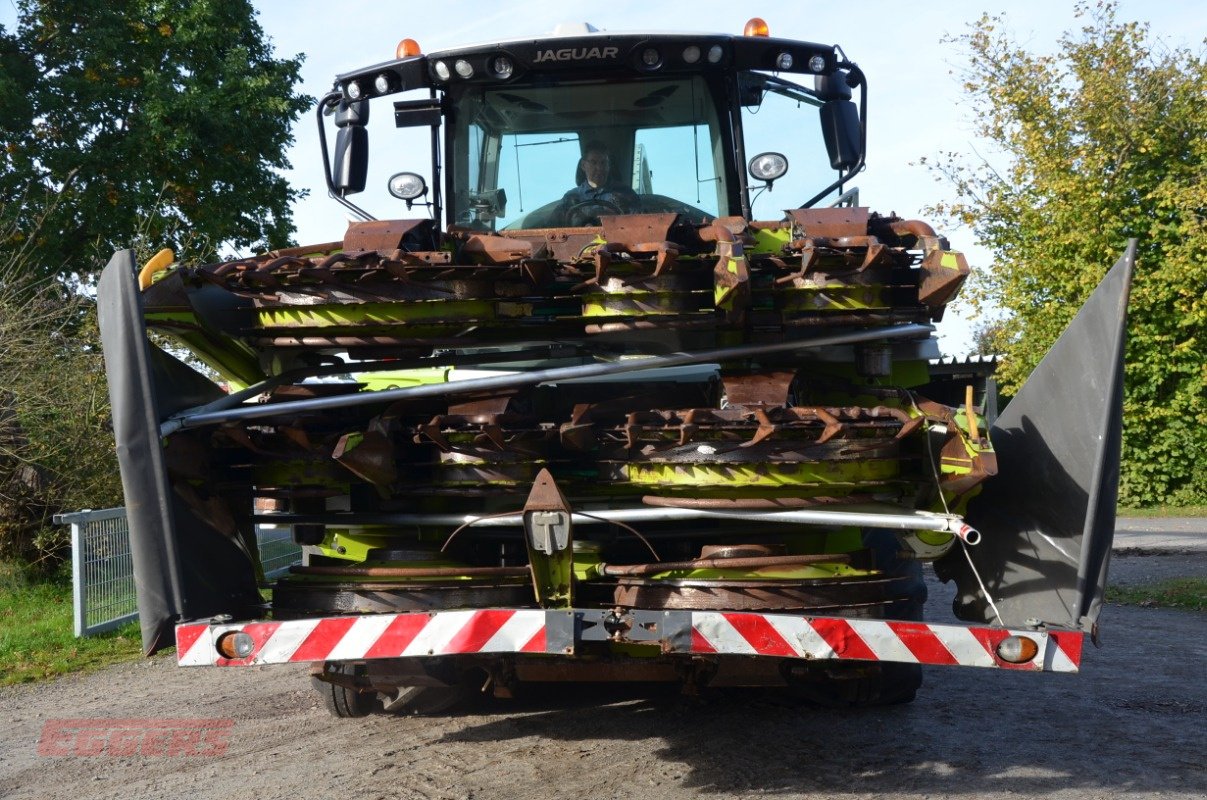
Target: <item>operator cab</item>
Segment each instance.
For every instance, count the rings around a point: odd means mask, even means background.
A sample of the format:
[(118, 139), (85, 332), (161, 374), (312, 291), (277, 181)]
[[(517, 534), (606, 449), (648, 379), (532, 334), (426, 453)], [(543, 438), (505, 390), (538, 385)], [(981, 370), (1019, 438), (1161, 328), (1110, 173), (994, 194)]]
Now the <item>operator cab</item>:
[[(766, 37), (765, 29), (743, 36), (672, 34), (608, 34), (583, 26), (549, 38), (492, 44), (426, 55), (404, 54), (402, 58), (342, 76), (321, 105), (333, 110), (338, 128), (331, 194), (367, 219), (373, 218), (345, 198), (365, 188), (368, 101), (379, 96), (426, 90), (429, 98), (394, 102), (397, 127), (431, 126), (431, 189), (415, 164), (397, 164), (389, 191), (410, 205), (424, 203), (453, 229), (498, 232), (598, 225), (602, 215), (675, 213), (686, 223), (703, 224), (724, 216), (779, 219), (786, 208), (832, 203), (863, 163), (863, 116), (852, 101), (852, 86), (862, 85), (862, 74), (835, 47)], [(582, 168), (589, 147), (603, 152), (609, 164), (604, 191), (574, 192), (589, 187)]]

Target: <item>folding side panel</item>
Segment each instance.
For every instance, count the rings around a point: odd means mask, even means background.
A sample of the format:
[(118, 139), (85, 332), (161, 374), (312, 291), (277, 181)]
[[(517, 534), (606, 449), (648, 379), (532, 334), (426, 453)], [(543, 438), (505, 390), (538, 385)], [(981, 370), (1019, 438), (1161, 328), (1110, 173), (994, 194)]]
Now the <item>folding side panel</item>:
[(174, 644), (174, 623), (181, 618), (198, 618), (228, 613), (238, 618), (251, 615), (260, 601), (257, 588), (254, 537), (250, 517), (250, 497), (245, 514), (236, 514), (238, 529), (221, 531), (192, 509), (169, 482), (167, 461), (159, 432), (161, 419), (175, 411), (221, 397), (222, 391), (186, 365), (147, 342), (141, 295), (136, 284), (134, 254), (128, 250), (116, 253), (103, 272), (98, 287), (98, 310), (118, 455), (127, 510), (144, 650), (149, 654)]
[(1126, 310), (1136, 249), (1133, 241), (990, 430), (1000, 471), (970, 505), (967, 520), (984, 534), (980, 546), (954, 550), (934, 565), (941, 578), (957, 581), (956, 615), (969, 621), (998, 621), (978, 582), (978, 574), (1006, 626), (1027, 625), (1029, 620), (1093, 631), (1101, 606), (1114, 530), (1120, 454)]

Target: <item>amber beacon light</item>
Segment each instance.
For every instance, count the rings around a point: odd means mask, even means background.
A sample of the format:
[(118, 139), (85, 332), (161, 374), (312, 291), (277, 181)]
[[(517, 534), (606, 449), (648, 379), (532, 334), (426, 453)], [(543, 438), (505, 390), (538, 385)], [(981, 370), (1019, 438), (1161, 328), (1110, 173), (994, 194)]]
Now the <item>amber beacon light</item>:
[(766, 22), (761, 18), (756, 17), (750, 19), (745, 25), (743, 35), (750, 37), (769, 37), (769, 28)]
[(396, 49), (396, 58), (405, 58), (417, 56), (421, 54), (421, 48), (416, 40), (410, 38), (406, 38), (400, 41)]

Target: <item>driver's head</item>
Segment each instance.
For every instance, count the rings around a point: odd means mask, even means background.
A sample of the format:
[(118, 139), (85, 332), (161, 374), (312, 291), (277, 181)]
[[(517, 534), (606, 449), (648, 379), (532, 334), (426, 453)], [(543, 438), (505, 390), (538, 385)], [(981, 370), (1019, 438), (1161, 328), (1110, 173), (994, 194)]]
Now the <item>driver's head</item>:
[(606, 185), (610, 170), (610, 160), (607, 148), (601, 141), (595, 140), (586, 144), (583, 157), (580, 161), (580, 166), (589, 184), (594, 187)]

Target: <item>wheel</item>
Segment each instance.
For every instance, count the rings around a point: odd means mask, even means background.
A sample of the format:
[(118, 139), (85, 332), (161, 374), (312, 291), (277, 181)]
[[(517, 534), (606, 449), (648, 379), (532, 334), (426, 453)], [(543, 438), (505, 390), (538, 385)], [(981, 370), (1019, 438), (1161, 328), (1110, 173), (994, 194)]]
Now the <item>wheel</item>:
[(601, 199), (591, 199), (572, 205), (566, 212), (566, 218), (569, 225), (573, 227), (580, 227), (595, 224), (600, 224), (600, 214), (622, 214), (626, 213), (616, 203)]
[(474, 693), (470, 687), (462, 685), (448, 686), (400, 686), (394, 693), (383, 692), (383, 708), (387, 713), (408, 714), (423, 716), (445, 713), (470, 700)]
[(327, 710), (332, 716), (339, 718), (355, 718), (367, 716), (373, 711), (377, 700), (377, 693), (370, 691), (363, 692), (350, 687), (329, 682), (316, 677), (312, 677), (312, 682), (316, 690), (320, 695)]
[(807, 679), (789, 686), (788, 693), (795, 699), (826, 708), (863, 708), (906, 704), (913, 701), (922, 682), (921, 665), (892, 662), (877, 664), (834, 664), (823, 668)]
[[(812, 704), (833, 708), (857, 708), (906, 704), (914, 700), (923, 680), (921, 664), (897, 662), (835, 662), (825, 665), (798, 665), (790, 662), (785, 666), (784, 674), (793, 696)], [(886, 607), (885, 618), (921, 623), (927, 594), (921, 563), (916, 560), (903, 558), (899, 555), (900, 545), (890, 531), (873, 529), (864, 531), (863, 545), (872, 551), (877, 564), (886, 575), (907, 580), (902, 588), (904, 595)]]

